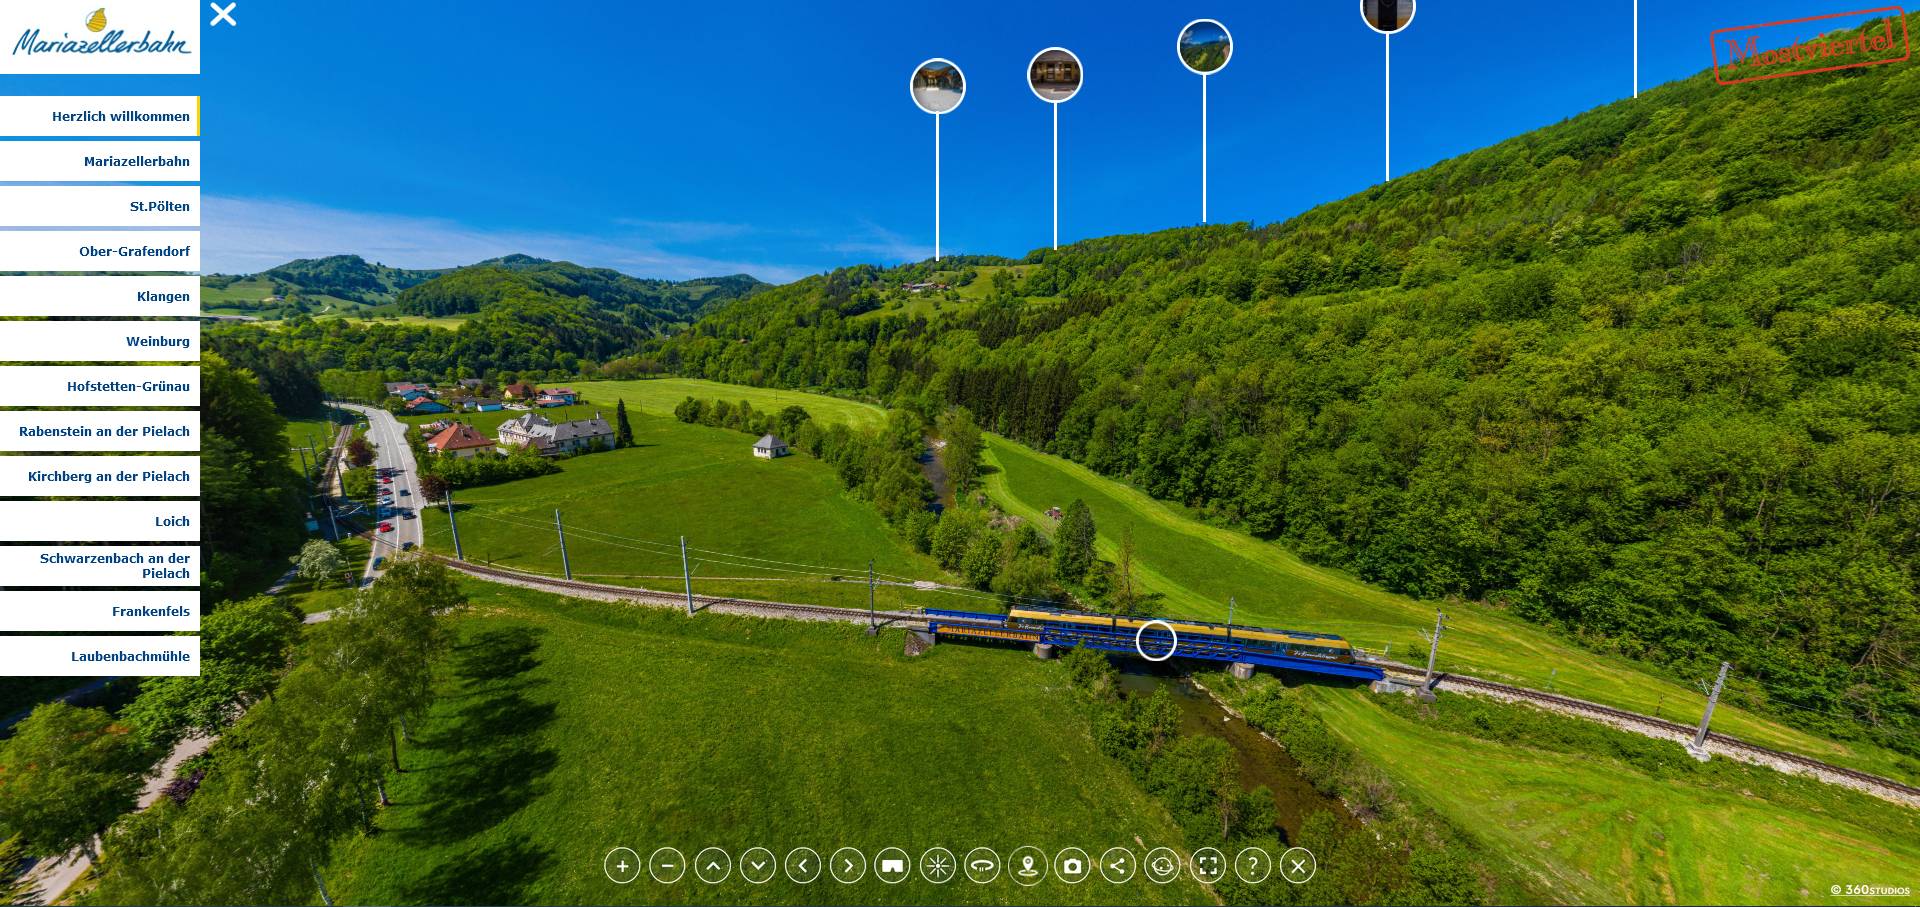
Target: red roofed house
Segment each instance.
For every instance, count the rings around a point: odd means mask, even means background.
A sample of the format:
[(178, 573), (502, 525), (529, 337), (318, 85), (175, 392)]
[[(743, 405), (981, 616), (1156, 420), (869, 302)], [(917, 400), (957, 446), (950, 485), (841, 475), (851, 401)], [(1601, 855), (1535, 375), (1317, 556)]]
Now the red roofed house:
[(455, 422), (427, 442), (429, 452), (450, 454), (459, 458), (473, 458), (483, 450), (489, 450), (495, 447), (495, 441), (464, 423)]
[(409, 400), (406, 404), (406, 412), (411, 415), (444, 413), (451, 412), (450, 408), (436, 400), (423, 396)]
[(508, 399), (527, 400), (539, 396), (540, 390), (534, 385), (524, 382), (517, 382), (506, 387), (503, 392)]

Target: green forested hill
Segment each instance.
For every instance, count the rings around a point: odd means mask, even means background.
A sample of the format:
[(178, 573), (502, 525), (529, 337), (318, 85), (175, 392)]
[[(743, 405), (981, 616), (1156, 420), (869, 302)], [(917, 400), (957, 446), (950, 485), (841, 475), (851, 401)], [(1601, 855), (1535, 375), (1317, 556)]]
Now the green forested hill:
[(661, 362), (686, 374), (733, 382), (860, 392), (928, 410), (963, 404), (994, 429), (1413, 595), (1481, 597), (1610, 649), (1703, 676), (1723, 657), (1765, 688), (1777, 713), (1836, 734), (1865, 732), (1906, 752), (1920, 752), (1920, 266), (1920, 67), (1902, 64), (1721, 87), (1702, 74), (1481, 150), (1268, 227), (1218, 226), (1095, 240), (1031, 255), (1019, 279), (1000, 271), (976, 306), (893, 313), (850, 304), (867, 284), (898, 283), (900, 273), (862, 269), (815, 277), (726, 306), (663, 346)]
[(396, 308), (406, 314), (441, 316), (474, 313), (496, 303), (534, 297), (584, 299), (638, 327), (691, 320), (703, 311), (721, 303), (748, 296), (767, 285), (745, 274), (680, 282), (633, 278), (610, 269), (582, 267), (568, 262), (556, 262), (514, 254), (452, 271), (399, 293)]

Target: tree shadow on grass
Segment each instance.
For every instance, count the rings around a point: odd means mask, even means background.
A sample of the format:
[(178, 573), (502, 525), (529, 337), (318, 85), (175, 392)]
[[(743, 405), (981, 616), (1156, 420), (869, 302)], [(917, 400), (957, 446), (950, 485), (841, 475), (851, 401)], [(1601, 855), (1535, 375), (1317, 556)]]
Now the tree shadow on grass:
[(523, 904), (531, 902), (529, 890), (533, 882), (547, 872), (555, 861), (552, 852), (524, 841), (512, 841), (459, 852), (404, 886), (402, 900), (406, 903), (452, 905), (479, 904)]
[(485, 630), (455, 647), (452, 660), (459, 692), (450, 698), (457, 703), (449, 717), (438, 723), (420, 744), (444, 757), (422, 772), (424, 783), (415, 824), (395, 832), (404, 839), (430, 845), (464, 839), (504, 821), (543, 792), (545, 778), (559, 762), (557, 752), (543, 743), (540, 732), (555, 720), (557, 708), (553, 703), (537, 702), (529, 696), (547, 681), (530, 675), (540, 663), (538, 652), (542, 631), (528, 626)]

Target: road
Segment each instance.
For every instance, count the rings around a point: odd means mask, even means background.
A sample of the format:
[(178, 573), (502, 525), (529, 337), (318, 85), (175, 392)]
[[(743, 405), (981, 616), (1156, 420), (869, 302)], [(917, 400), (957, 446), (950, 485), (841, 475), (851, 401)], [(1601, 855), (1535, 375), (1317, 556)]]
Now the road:
[(410, 428), (384, 409), (356, 404), (338, 403), (340, 407), (359, 413), (368, 420), (368, 440), (376, 446), (375, 468), (395, 470), (392, 484), (384, 487), (392, 489), (396, 506), (402, 513), (389, 515), (385, 521), (393, 524), (393, 532), (379, 533), (376, 520), (372, 531), (373, 546), (361, 582), (364, 587), (384, 572), (374, 566), (383, 559), (398, 553), (409, 543), (418, 549), (423, 543), (422, 521), (414, 511), (425, 506), (418, 482), (418, 467), (404, 434)]

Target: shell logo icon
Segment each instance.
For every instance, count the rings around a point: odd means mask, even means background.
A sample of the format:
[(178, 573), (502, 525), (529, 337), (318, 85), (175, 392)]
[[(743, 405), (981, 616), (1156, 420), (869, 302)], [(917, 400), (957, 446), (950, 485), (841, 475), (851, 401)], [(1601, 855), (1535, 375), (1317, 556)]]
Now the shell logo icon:
[(91, 32), (98, 33), (103, 31), (107, 25), (107, 18), (104, 8), (99, 8), (94, 11), (87, 20), (87, 27)]

